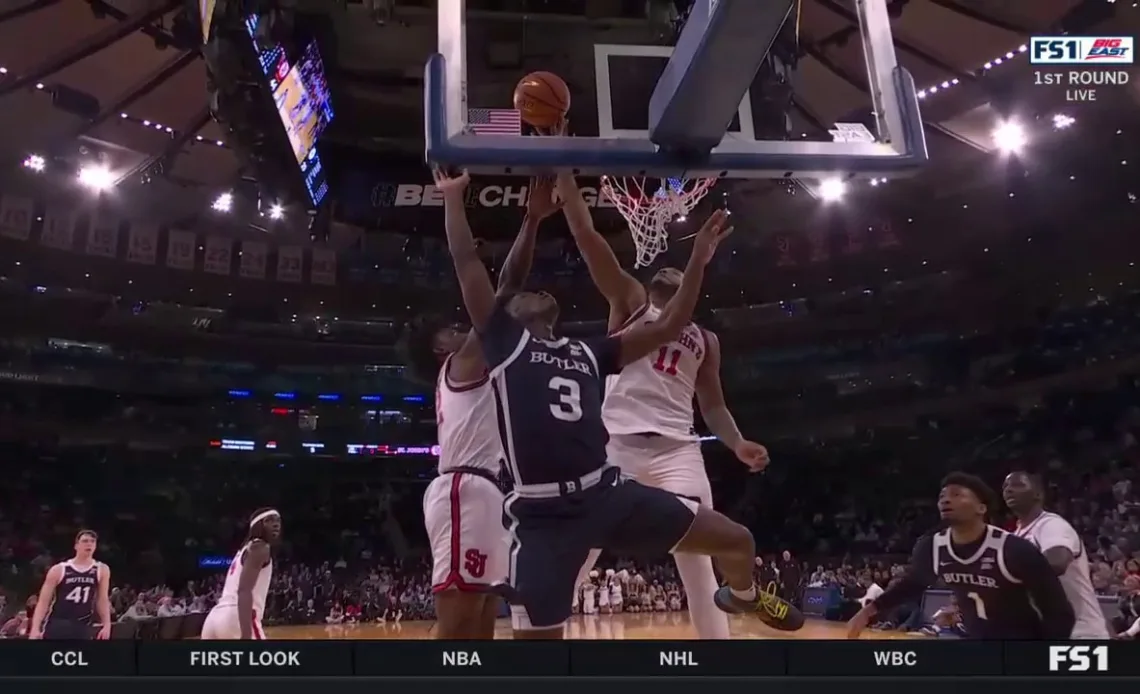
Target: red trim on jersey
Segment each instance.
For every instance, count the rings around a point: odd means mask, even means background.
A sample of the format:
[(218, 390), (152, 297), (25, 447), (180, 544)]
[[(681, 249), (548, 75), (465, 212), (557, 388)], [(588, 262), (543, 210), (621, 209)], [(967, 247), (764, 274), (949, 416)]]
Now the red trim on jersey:
[(251, 623), (253, 640), (266, 640), (259, 621), (256, 609), (252, 610), (252, 618)]
[(608, 336), (613, 336), (625, 330), (634, 322), (642, 317), (647, 311), (651, 303), (647, 300), (641, 307), (636, 310), (624, 321), (616, 328), (608, 333)]
[(460, 572), (462, 551), (461, 542), (461, 510), (460, 487), (464, 472), (457, 471), (449, 473), (452, 477), (449, 497), (451, 522), (450, 527), (450, 563), (449, 572), (444, 582), (432, 586), (432, 593), (439, 593), (453, 588), (460, 592), (486, 592), (492, 585), (488, 583), (472, 583), (465, 580)]
[(451, 379), (449, 373), (449, 366), (453, 355), (449, 355), (445, 360), (442, 369), (443, 375), (442, 382), (444, 387), (450, 392), (459, 393), (471, 391), (476, 389), (486, 384), (489, 379), (489, 371), (485, 370), (480, 378), (471, 382), (459, 384), (454, 384)]

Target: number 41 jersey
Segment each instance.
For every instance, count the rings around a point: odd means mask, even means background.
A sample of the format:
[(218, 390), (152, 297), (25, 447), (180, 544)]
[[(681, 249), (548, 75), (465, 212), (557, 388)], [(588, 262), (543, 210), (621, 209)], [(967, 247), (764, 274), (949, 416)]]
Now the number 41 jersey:
[(70, 560), (62, 563), (63, 575), (57, 585), (50, 613), (50, 619), (88, 623), (91, 619), (97, 595), (98, 587), (99, 562), (94, 562), (84, 569), (76, 568)]
[(515, 487), (573, 481), (605, 466), (608, 436), (601, 414), (605, 378), (620, 369), (620, 340), (616, 336), (581, 340), (566, 338), (543, 340), (533, 335), (506, 311), (506, 298), (500, 298), (480, 337), (484, 354), (490, 368), (499, 428), (508, 469)]

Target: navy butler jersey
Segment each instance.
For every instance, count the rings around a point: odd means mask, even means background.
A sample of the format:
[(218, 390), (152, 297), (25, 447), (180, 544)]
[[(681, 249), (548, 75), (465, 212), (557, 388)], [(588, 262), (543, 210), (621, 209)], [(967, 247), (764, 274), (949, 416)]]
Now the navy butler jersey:
[(97, 595), (98, 587), (99, 562), (95, 562), (85, 569), (76, 568), (71, 561), (63, 562), (63, 576), (57, 585), (50, 613), (51, 620), (65, 620), (85, 623), (90, 622)]
[(605, 378), (620, 371), (620, 338), (604, 337), (581, 340), (568, 338), (545, 340), (533, 335), (506, 311), (507, 297), (498, 300), (492, 314), (480, 335), (483, 352), (490, 368), (501, 436), (508, 468), (515, 486), (565, 482), (575, 480), (605, 466), (608, 435), (601, 414)]

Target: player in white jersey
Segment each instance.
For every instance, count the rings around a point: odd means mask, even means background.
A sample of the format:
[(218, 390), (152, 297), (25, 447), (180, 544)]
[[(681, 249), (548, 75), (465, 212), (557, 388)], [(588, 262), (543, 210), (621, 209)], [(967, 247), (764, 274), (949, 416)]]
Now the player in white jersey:
[(594, 582), (597, 572), (593, 570), (582, 586), (582, 613), (585, 615), (593, 615), (597, 613), (597, 608), (595, 600), (597, 591), (597, 587)]
[(248, 539), (235, 556), (228, 570), (221, 596), (206, 618), (200, 635), (202, 640), (261, 640), (265, 638), (262, 623), (273, 569), (272, 549), (279, 541), (282, 528), (281, 517), (277, 510), (267, 508), (256, 511), (250, 519)]
[(1072, 639), (1110, 639), (1108, 626), (1091, 581), (1088, 557), (1080, 537), (1072, 526), (1061, 516), (1044, 510), (1044, 486), (1039, 476), (1016, 470), (1007, 475), (1003, 484), (1003, 496), (1006, 504), (1017, 518), (1016, 535), (1028, 540), (1039, 548), (1057, 575), (1075, 614)]
[[(494, 589), (507, 581), (510, 538), (502, 522), (504, 495), (498, 481), (503, 455), (493, 391), (478, 338), (474, 331), (422, 317), (412, 326), (404, 345), (405, 359), (417, 380), (436, 382), (437, 437), (440, 447), (439, 476), (429, 484), (423, 499), (424, 520), (433, 556), (433, 590), (437, 622), (435, 637), (445, 640), (493, 639), (500, 601)], [(499, 276), (499, 291), (519, 289), (529, 272), (538, 223), (561, 208), (553, 199), (553, 180), (532, 183), (526, 218)]]
[[(721, 358), (719, 341), (713, 333), (691, 323), (676, 341), (661, 346), (658, 352), (625, 367), (607, 386), (603, 414), (610, 439), (607, 449), (609, 461), (643, 484), (660, 488), (712, 507), (711, 489), (694, 425), (693, 401), (696, 396), (704, 422), (716, 437), (735, 452), (739, 460), (753, 470), (760, 471), (769, 463), (766, 447), (744, 439), (725, 403), (719, 372)], [(569, 201), (564, 210), (573, 235), (594, 282), (609, 303), (608, 331), (615, 334), (658, 319), (679, 287), (683, 273), (671, 267), (659, 270), (646, 288), (622, 268), (608, 242), (594, 229), (589, 210), (574, 191), (576, 184), (571, 176), (563, 175), (558, 178), (559, 196)], [(674, 556), (688, 599), (690, 616), (700, 639), (729, 639), (728, 616), (714, 605), (711, 596), (718, 588), (710, 557), (676, 552)], [(593, 552), (583, 569), (592, 568), (600, 552)]]

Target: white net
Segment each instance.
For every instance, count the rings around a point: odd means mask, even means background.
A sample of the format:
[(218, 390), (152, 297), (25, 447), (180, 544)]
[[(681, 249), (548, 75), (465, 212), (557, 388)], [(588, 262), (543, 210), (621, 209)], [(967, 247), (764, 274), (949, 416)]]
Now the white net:
[(602, 177), (602, 191), (616, 206), (627, 222), (636, 248), (635, 268), (649, 266), (657, 256), (667, 250), (669, 237), (668, 226), (672, 221), (682, 221), (707, 193), (717, 179), (713, 178), (693, 179), (677, 178), (649, 179), (637, 177)]

